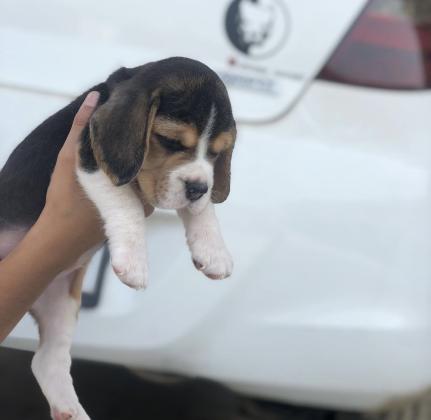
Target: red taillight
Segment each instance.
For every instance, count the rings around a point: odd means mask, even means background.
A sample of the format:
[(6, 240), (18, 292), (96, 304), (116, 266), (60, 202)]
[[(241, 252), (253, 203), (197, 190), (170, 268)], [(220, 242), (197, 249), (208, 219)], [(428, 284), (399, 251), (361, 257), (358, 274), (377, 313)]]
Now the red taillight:
[(317, 78), (343, 83), (364, 86), (393, 89), (422, 89), (431, 88), (431, 0), (371, 0), (319, 74)]

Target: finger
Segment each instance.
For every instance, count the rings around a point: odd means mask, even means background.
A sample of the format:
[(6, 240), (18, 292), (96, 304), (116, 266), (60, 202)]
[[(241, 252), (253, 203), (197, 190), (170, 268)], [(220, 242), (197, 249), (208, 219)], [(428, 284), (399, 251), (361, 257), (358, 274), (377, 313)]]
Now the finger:
[(86, 97), (75, 117), (73, 122), (72, 129), (76, 127), (84, 127), (87, 123), (93, 112), (96, 106), (99, 99), (100, 94), (96, 91), (91, 91)]
[[(61, 152), (69, 151), (74, 154), (75, 150), (75, 144), (78, 140), (80, 134), (85, 126), (88, 122), (90, 118), (96, 107), (100, 95), (98, 91), (93, 91), (88, 94), (83, 102), (74, 118), (73, 123), (64, 145)], [(68, 146), (72, 144), (72, 147)]]
[(82, 131), (95, 109), (100, 95), (98, 91), (91, 91), (86, 97), (80, 107), (73, 121), (72, 126), (61, 150), (57, 158), (62, 161), (69, 161), (74, 165), (77, 149), (76, 144), (80, 137)]

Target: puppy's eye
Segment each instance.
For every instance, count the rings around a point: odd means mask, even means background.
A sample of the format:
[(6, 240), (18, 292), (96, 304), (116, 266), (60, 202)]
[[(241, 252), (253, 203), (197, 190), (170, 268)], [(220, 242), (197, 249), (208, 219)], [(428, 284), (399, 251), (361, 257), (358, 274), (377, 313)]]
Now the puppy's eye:
[(182, 145), (180, 141), (173, 139), (168, 138), (164, 136), (157, 134), (155, 136), (162, 147), (171, 152), (177, 152), (186, 150), (186, 147)]

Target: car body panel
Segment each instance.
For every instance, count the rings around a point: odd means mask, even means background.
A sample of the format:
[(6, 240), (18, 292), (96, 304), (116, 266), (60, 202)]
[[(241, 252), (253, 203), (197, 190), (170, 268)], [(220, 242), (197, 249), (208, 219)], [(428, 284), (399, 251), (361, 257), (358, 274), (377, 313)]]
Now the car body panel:
[(145, 4), (132, 0), (104, 2), (103, 7), (98, 3), (81, 0), (57, 2), (50, 0), (42, 0), (38, 2), (4, 0), (0, 20), (0, 52), (3, 60), (0, 69), (0, 84), (71, 96), (106, 77), (111, 72), (121, 66), (132, 66), (173, 55), (189, 56), (206, 62), (217, 71), (228, 84), (236, 118), (243, 121), (262, 122), (278, 117), (288, 109), (319, 70), (364, 5), (366, 0), (334, 1), (329, 2), (265, 0), (254, 2), (244, 1), (251, 13), (259, 16), (268, 12), (274, 21), (276, 45), (261, 57), (242, 53), (229, 41), (225, 28), (227, 12), (232, 1), (207, 2), (195, 0), (176, 2), (165, 0)]

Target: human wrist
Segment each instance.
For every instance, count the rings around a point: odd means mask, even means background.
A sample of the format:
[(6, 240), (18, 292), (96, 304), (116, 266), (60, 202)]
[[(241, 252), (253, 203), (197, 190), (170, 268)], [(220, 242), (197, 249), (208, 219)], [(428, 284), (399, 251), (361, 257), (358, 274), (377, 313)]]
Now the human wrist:
[(56, 217), (52, 217), (43, 211), (39, 218), (29, 231), (26, 239), (28, 243), (37, 244), (37, 253), (40, 260), (47, 269), (47, 270), (52, 271), (55, 275), (62, 271), (67, 265), (70, 259), (71, 249), (67, 245), (64, 234), (64, 231), (61, 224), (59, 224)]

